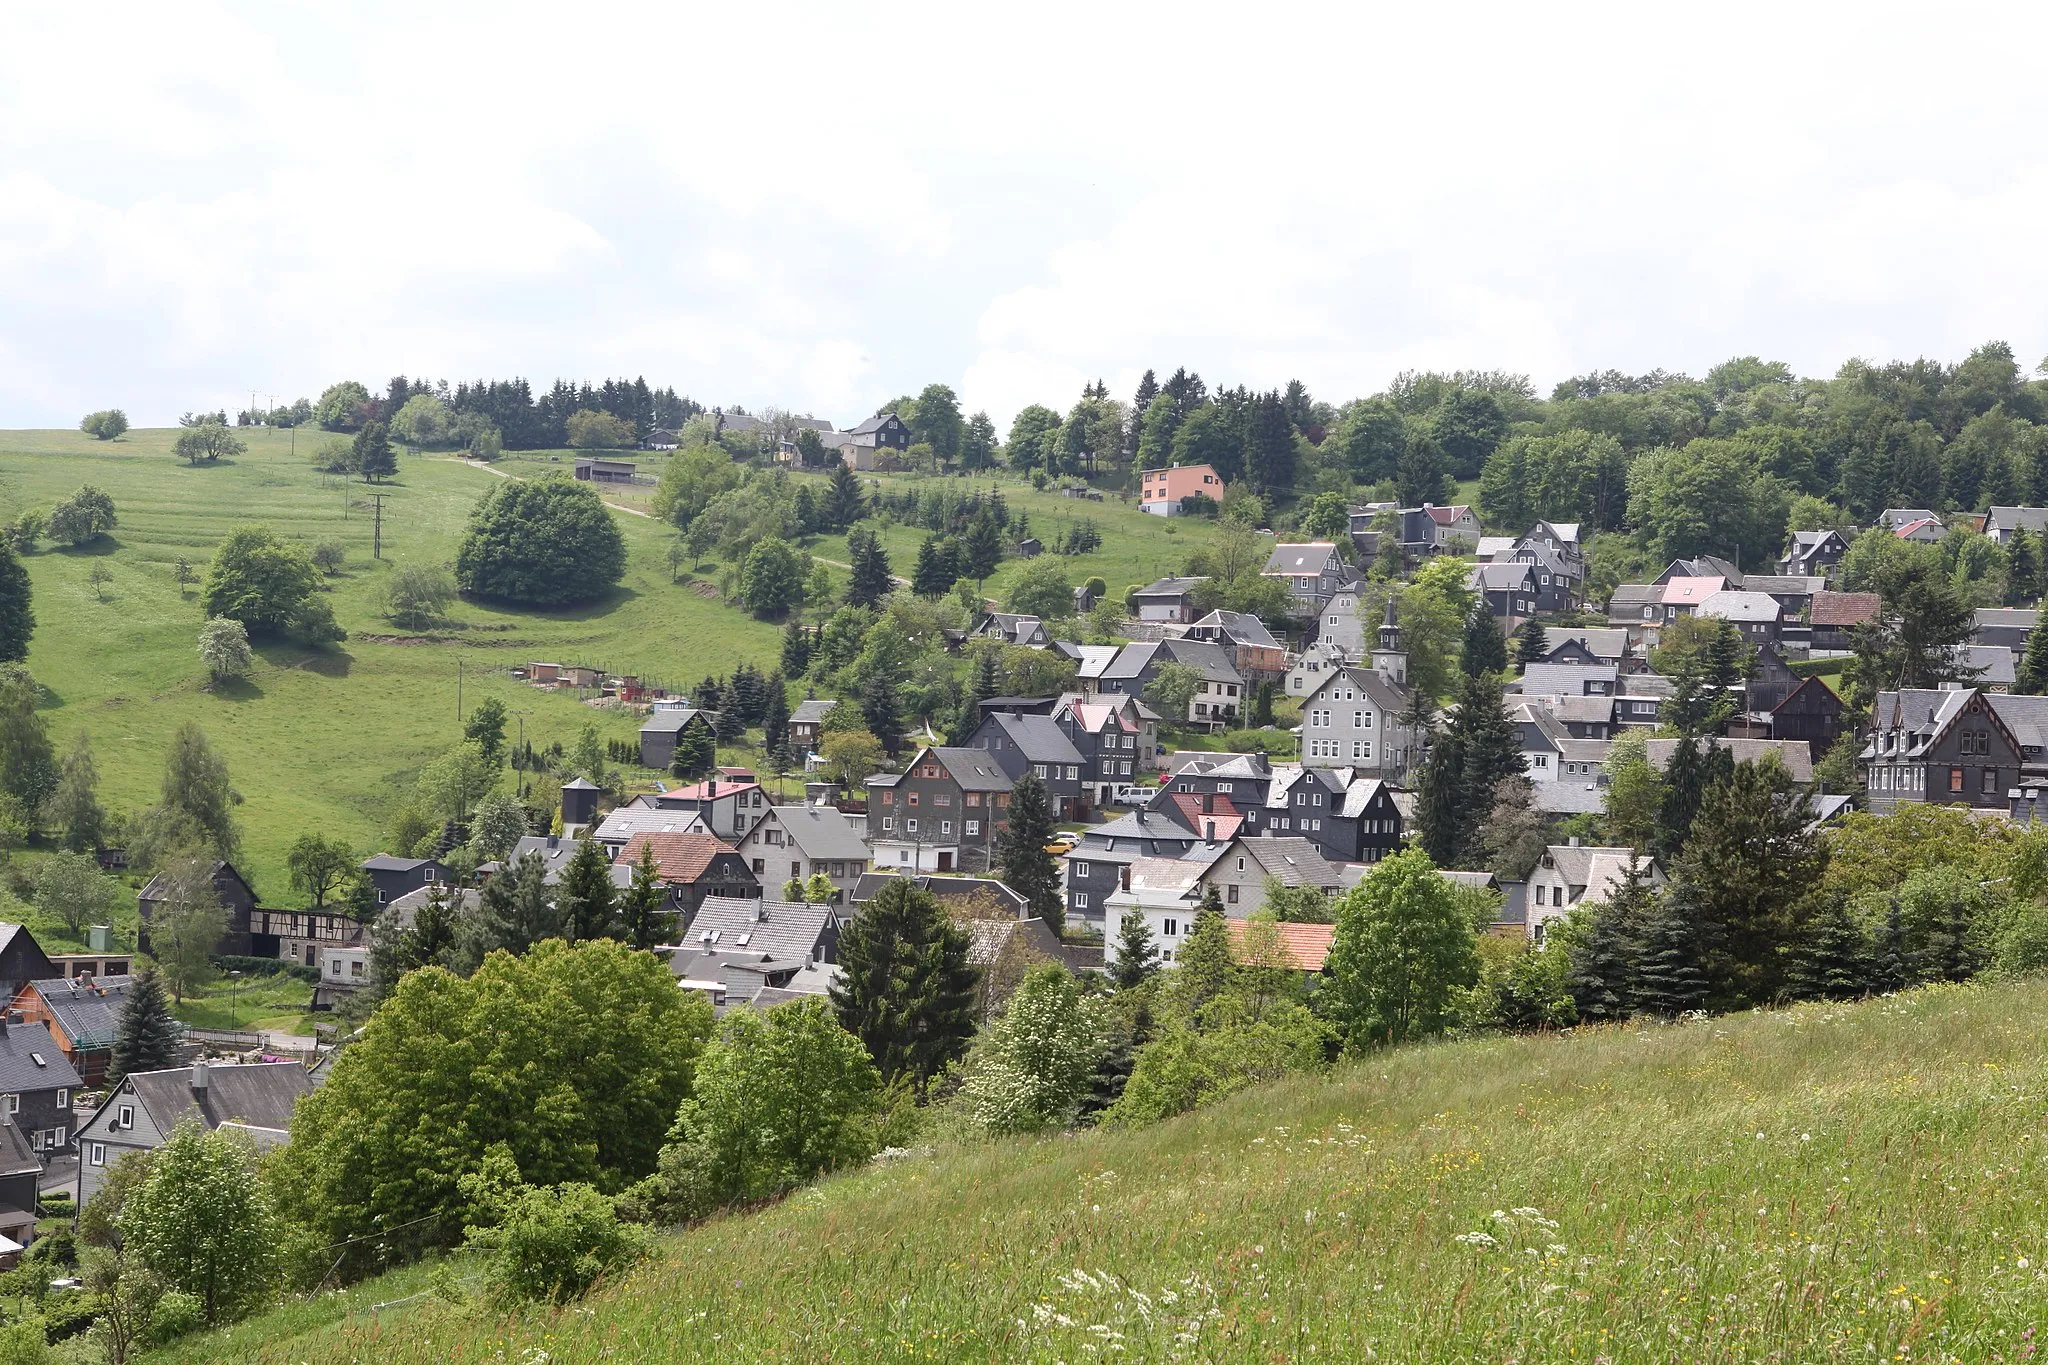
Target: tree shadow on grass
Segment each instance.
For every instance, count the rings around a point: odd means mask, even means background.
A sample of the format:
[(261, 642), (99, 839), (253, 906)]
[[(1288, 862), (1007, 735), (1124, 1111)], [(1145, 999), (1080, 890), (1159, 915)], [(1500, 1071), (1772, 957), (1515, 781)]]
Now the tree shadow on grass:
[(487, 597), (465, 595), (463, 600), (477, 603), (518, 617), (552, 621), (582, 621), (603, 618), (641, 596), (637, 590), (622, 584), (589, 601), (549, 608), (539, 607)]
[(267, 663), (277, 668), (307, 671), (327, 677), (349, 677), (354, 660), (348, 651), (335, 645), (313, 648), (287, 641), (252, 642), (253, 651)]
[(118, 539), (111, 535), (103, 534), (81, 545), (53, 544), (51, 552), (69, 558), (96, 558), (109, 556), (117, 552), (122, 546)]
[(262, 699), (266, 695), (263, 688), (252, 679), (245, 677), (235, 677), (212, 682), (201, 689), (222, 700), (239, 703)]

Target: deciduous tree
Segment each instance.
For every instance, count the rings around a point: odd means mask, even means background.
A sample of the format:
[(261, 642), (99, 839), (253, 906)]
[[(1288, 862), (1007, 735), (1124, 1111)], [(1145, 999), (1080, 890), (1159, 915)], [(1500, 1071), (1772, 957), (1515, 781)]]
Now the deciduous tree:
[(1478, 963), (1471, 930), (1449, 889), (1426, 854), (1411, 848), (1381, 862), (1339, 902), (1336, 928), (1328, 961), (1328, 980), (1317, 1000), (1353, 1050), (1403, 1042), (1440, 1032), (1449, 1013), (1454, 991), (1475, 981)]

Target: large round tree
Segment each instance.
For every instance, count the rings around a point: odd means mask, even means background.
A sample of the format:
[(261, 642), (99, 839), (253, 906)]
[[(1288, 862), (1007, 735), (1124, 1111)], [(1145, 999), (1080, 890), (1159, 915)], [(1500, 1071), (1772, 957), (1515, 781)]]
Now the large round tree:
[(465, 594), (539, 607), (552, 607), (591, 600), (603, 595), (623, 577), (626, 554), (623, 538), (595, 489), (558, 475), (525, 482), (508, 481), (489, 491), (475, 506), (455, 564), (458, 585)]

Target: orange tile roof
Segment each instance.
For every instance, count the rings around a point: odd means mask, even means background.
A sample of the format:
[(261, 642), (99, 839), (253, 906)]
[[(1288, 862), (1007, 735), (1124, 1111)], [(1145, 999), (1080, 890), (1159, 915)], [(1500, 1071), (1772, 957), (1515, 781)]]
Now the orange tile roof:
[[(1281, 949), (1287, 960), (1286, 964), (1302, 971), (1319, 971), (1323, 969), (1334, 938), (1334, 925), (1282, 922), (1275, 925)], [(1243, 942), (1249, 921), (1234, 918), (1226, 921), (1234, 952), (1242, 963)]]
[(645, 831), (632, 835), (616, 859), (624, 865), (637, 862), (643, 848), (651, 848), (658, 875), (663, 881), (689, 885), (700, 879), (713, 859), (720, 853), (737, 853), (736, 849), (715, 836), (706, 834)]
[[(1202, 810), (1204, 795), (1196, 793), (1171, 793), (1168, 800), (1179, 812), (1183, 824), (1208, 841), (1226, 841), (1235, 837), (1244, 819), (1236, 809), (1229, 796), (1220, 794), (1213, 797), (1211, 811), (1205, 814)], [(1213, 836), (1207, 832), (1212, 824), (1215, 830)]]

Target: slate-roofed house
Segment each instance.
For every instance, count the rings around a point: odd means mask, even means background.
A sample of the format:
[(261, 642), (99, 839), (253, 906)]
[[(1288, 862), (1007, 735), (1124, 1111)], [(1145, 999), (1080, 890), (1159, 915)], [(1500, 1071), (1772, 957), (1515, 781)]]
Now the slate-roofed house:
[[(1215, 846), (1201, 845), (1187, 857), (1142, 857), (1127, 865), (1120, 886), (1109, 895), (1103, 915), (1104, 923), (1117, 924), (1127, 911), (1137, 910), (1150, 929), (1163, 965), (1173, 966), (1190, 930), (1203, 895), (1203, 877), (1210, 861), (1223, 851)], [(1104, 966), (1115, 967), (1118, 933), (1104, 934)]]
[(1238, 672), (1250, 683), (1279, 679), (1286, 672), (1286, 650), (1256, 615), (1218, 610), (1210, 613), (1191, 625), (1185, 638), (1214, 644), (1223, 649)]
[[(1800, 786), (1812, 785), (1813, 777), (1813, 757), (1809, 744), (1793, 739), (1756, 739), (1705, 737), (1694, 742), (1701, 745), (1727, 750), (1736, 763), (1760, 761), (1772, 754), (1780, 760), (1793, 783)], [(1653, 738), (1646, 741), (1645, 759), (1653, 770), (1663, 772), (1668, 768), (1681, 740), (1674, 738)]]
[(1304, 700), (1302, 715), (1302, 761), (1309, 766), (1332, 768), (1345, 767), (1377, 776), (1398, 777), (1406, 773), (1415, 760), (1420, 738), (1400, 720), (1408, 704), (1407, 692), (1370, 668), (1347, 666), (1326, 674), (1320, 686)]
[(1208, 579), (1199, 577), (1163, 577), (1131, 594), (1131, 603), (1139, 621), (1156, 623), (1191, 623), (1201, 615), (1194, 599), (1195, 590)]
[(380, 906), (431, 883), (448, 880), (448, 869), (435, 858), (417, 858), (380, 853), (363, 860), (359, 866), (374, 888), (376, 904)]
[(1643, 584), (1617, 585), (1610, 594), (1607, 609), (1607, 618), (1610, 626), (1627, 630), (1631, 647), (1641, 646), (1650, 641), (1652, 634), (1662, 625), (1662, 586)]
[(859, 472), (880, 468), (882, 459), (887, 452), (902, 453), (911, 445), (911, 435), (907, 425), (891, 412), (871, 417), (858, 424), (845, 434), (847, 439), (842, 451), (843, 461)]
[(765, 813), (769, 803), (766, 792), (748, 771), (738, 769), (722, 768), (698, 782), (636, 798), (636, 803), (657, 810), (689, 812), (699, 815), (712, 832), (720, 838), (735, 841), (743, 837)]
[[(581, 841), (563, 836), (524, 836), (517, 841), (507, 857), (496, 866), (499, 872), (509, 870), (529, 856), (539, 859), (543, 868), (543, 885), (556, 885), (580, 845)], [(632, 865), (622, 862), (611, 862), (609, 866), (610, 880), (615, 888), (622, 890), (630, 888), (633, 877)], [(606, 848), (608, 858), (611, 850)]]
[(1491, 556), (1494, 563), (1520, 563), (1529, 565), (1536, 573), (1535, 610), (1539, 615), (1574, 611), (1582, 600), (1586, 566), (1575, 540), (1569, 544), (1557, 543), (1533, 531), (1508, 550)]
[(234, 1123), (261, 1147), (279, 1145), (286, 1140), (295, 1103), (313, 1088), (308, 1070), (296, 1061), (234, 1065), (210, 1064), (202, 1060), (188, 1067), (133, 1073), (123, 1078), (78, 1132), (80, 1155), (76, 1205), (82, 1209), (101, 1187), (110, 1168), (130, 1152), (152, 1150), (164, 1144), (181, 1121), (193, 1118), (210, 1131)]
[[(276, 944), (252, 945), (251, 915), (258, 904), (253, 890), (232, 864), (224, 860), (215, 860), (213, 870), (215, 888), (227, 912), (227, 923), (216, 952), (221, 955), (240, 956), (276, 956)], [(143, 952), (149, 951), (149, 926), (155, 910), (166, 898), (165, 877), (158, 873), (138, 894), (139, 918), (138, 945)], [(264, 951), (255, 951), (259, 945)]]
[(1047, 648), (1053, 641), (1040, 617), (1001, 612), (991, 612), (984, 615), (970, 632), (975, 638), (993, 639), (1005, 644), (1037, 649)]
[(1266, 837), (1305, 837), (1328, 861), (1355, 861), (1360, 839), (1355, 817), (1345, 814), (1345, 795), (1351, 772), (1326, 768), (1288, 764), (1275, 766), (1266, 797), (1262, 832)]
[(636, 833), (619, 852), (617, 864), (630, 868), (640, 860), (644, 848), (652, 853), (658, 879), (669, 891), (671, 908), (680, 915), (686, 927), (706, 898), (714, 896), (735, 899), (760, 897), (763, 888), (738, 850), (712, 834)]
[(764, 888), (779, 887), (790, 879), (804, 881), (823, 873), (836, 889), (834, 904), (843, 903), (869, 865), (870, 850), (849, 816), (830, 805), (773, 805), (739, 845), (739, 850)]
[(2003, 646), (1968, 644), (1955, 647), (1953, 654), (1963, 670), (1967, 672), (1971, 684), (1983, 690), (1998, 692), (2010, 691), (2017, 682), (2017, 658), (2013, 652)]
[(1182, 856), (1202, 840), (1182, 822), (1177, 811), (1145, 809), (1128, 813), (1113, 821), (1084, 830), (1079, 844), (1067, 853), (1065, 885), (1068, 919), (1106, 927), (1105, 910), (1109, 897), (1121, 888), (1123, 870), (1141, 858), (1173, 858)]
[(83, 1086), (83, 1079), (68, 1059), (44, 1023), (10, 1022), (0, 1015), (0, 1122), (19, 1131), (34, 1152), (54, 1154), (66, 1150), (73, 1136), (73, 1098)]
[(1812, 761), (1818, 764), (1840, 736), (1844, 707), (1840, 697), (1818, 676), (1801, 681), (1771, 712), (1771, 733), (1773, 738), (1782, 741), (1802, 741), (1807, 744)]
[(1876, 525), (1887, 531), (1895, 532), (1901, 527), (1918, 521), (1929, 520), (1939, 521), (1938, 513), (1928, 508), (1887, 508), (1881, 512)]
[(1740, 591), (1768, 595), (1779, 604), (1782, 619), (1788, 620), (1806, 614), (1814, 594), (1826, 590), (1826, 579), (1822, 576), (1749, 574), (1744, 576)]
[(792, 711), (788, 725), (788, 737), (791, 745), (801, 751), (816, 750), (822, 742), (823, 724), (828, 714), (839, 703), (834, 698), (806, 698)]
[(2024, 654), (2027, 639), (2039, 623), (2040, 613), (2037, 609), (1993, 608), (1979, 608), (1974, 612), (1972, 642), (1979, 645), (2005, 647), (2017, 658)]
[(1613, 664), (1577, 665), (1543, 663), (1527, 665), (1519, 682), (1519, 691), (1524, 696), (1612, 696), (1622, 691), (1620, 669)]
[(867, 779), (869, 820), (868, 833), (877, 871), (946, 872), (990, 868), (999, 831), (1007, 824), (1007, 811), (1014, 783), (989, 751), (968, 747), (927, 746), (918, 751), (900, 774), (876, 773)]
[(691, 833), (711, 835), (712, 831), (699, 813), (691, 811), (665, 810), (648, 806), (625, 805), (608, 812), (590, 836), (606, 847), (608, 854), (616, 859), (618, 853), (636, 833)]
[(744, 949), (768, 954), (771, 960), (804, 966), (835, 963), (840, 918), (830, 905), (754, 897), (707, 896), (680, 937), (683, 951)]
[(858, 906), (871, 899), (898, 878), (908, 878), (915, 887), (936, 897), (956, 919), (969, 908), (966, 902), (975, 901), (992, 902), (1008, 910), (1019, 920), (1029, 918), (1029, 902), (1006, 884), (996, 878), (955, 875), (912, 874), (879, 871), (866, 874), (860, 879), (853, 897), (853, 905)]
[(1568, 844), (1548, 846), (1527, 881), (1525, 930), (1530, 938), (1541, 943), (1548, 923), (1569, 913), (1574, 906), (1606, 900), (1624, 881), (1632, 862), (1637, 862), (1644, 879), (1652, 886), (1661, 887), (1666, 881), (1662, 868), (1652, 859), (1641, 858), (1632, 848), (1587, 846), (1574, 837)]
[(1508, 632), (1538, 611), (1538, 571), (1534, 565), (1521, 562), (1494, 562), (1473, 565), (1468, 574), (1467, 587)]
[(659, 771), (667, 771), (673, 762), (676, 748), (683, 733), (694, 728), (707, 733), (712, 729), (708, 713), (696, 707), (657, 704), (638, 730), (639, 760), (641, 766)]
[(1881, 605), (1880, 595), (1873, 593), (1842, 593), (1823, 591), (1813, 594), (1808, 613), (1811, 630), (1811, 647), (1816, 650), (1845, 651), (1853, 648), (1853, 629), (1875, 619)]
[(1776, 598), (1766, 593), (1724, 589), (1709, 595), (1696, 605), (1694, 615), (1701, 618), (1724, 620), (1731, 624), (1751, 647), (1776, 642), (1782, 610)]
[(1536, 662), (1545, 664), (1610, 665), (1618, 669), (1634, 657), (1629, 646), (1628, 632), (1623, 628), (1600, 627), (1592, 628), (1546, 629), (1545, 640), (1547, 651)]
[(32, 933), (24, 925), (0, 921), (0, 999), (10, 999), (27, 982), (74, 974), (60, 969), (40, 947)]
[(2002, 546), (2010, 542), (2012, 534), (2016, 529), (2024, 529), (2030, 536), (2039, 537), (2048, 526), (2048, 507), (1993, 506), (1989, 509), (1982, 532)]
[[(1313, 644), (1327, 655), (1333, 654), (1343, 662), (1360, 662), (1367, 656), (1367, 632), (1363, 624), (1359, 592), (1356, 587), (1347, 587), (1335, 592), (1318, 617)], [(1292, 695), (1305, 695), (1291, 690)]]
[(1062, 696), (1052, 718), (1081, 756), (1081, 795), (1087, 803), (1098, 806), (1110, 803), (1117, 788), (1132, 783), (1151, 765), (1156, 753), (1156, 720), (1148, 721), (1140, 716), (1141, 705), (1129, 697), (1088, 700), (1079, 695)]
[(1084, 758), (1066, 731), (1049, 716), (1006, 713), (987, 713), (964, 747), (987, 751), (1014, 784), (1028, 773), (1044, 784), (1057, 820), (1067, 821), (1084, 818), (1088, 808), (1083, 781)]
[(1401, 543), (1405, 551), (1413, 554), (1464, 553), (1475, 547), (1483, 534), (1483, 528), (1477, 515), (1468, 504), (1437, 506), (1426, 503), (1419, 507), (1399, 509)]
[(1312, 840), (1297, 835), (1254, 837), (1239, 836), (1224, 847), (1206, 867), (1201, 879), (1203, 885), (1216, 887), (1227, 916), (1246, 918), (1264, 905), (1267, 879), (1276, 879), (1286, 887), (1313, 887), (1335, 895), (1341, 888), (1341, 878)]
[(1161, 668), (1172, 662), (1196, 669), (1203, 681), (1190, 702), (1186, 722), (1218, 730), (1237, 717), (1245, 701), (1245, 681), (1221, 647), (1204, 641), (1169, 639), (1126, 644), (1098, 681), (1098, 691), (1141, 697)]
[(132, 977), (122, 976), (99, 978), (57, 977), (27, 982), (19, 988), (8, 1005), (8, 1015), (19, 1014), (25, 1024), (45, 1026), (65, 1058), (90, 1089), (105, 1080), (119, 1014), (126, 1001)]
[(1778, 562), (1782, 574), (1826, 577), (1830, 575), (1848, 549), (1847, 541), (1840, 532), (1830, 529), (1793, 532), (1788, 553)]
[(33, 1243), (38, 1219), (39, 1187), (45, 1166), (19, 1129), (10, 1124), (0, 1124), (0, 1271), (17, 1268), (20, 1253)]
[(1362, 575), (1343, 561), (1337, 546), (1332, 542), (1277, 543), (1261, 573), (1263, 577), (1283, 580), (1289, 591), (1291, 612), (1298, 617), (1314, 617), (1339, 589), (1357, 583)]
[(2048, 734), (2048, 698), (1993, 694), (1970, 688), (1880, 692), (1872, 709), (1870, 728), (1861, 756), (1866, 774), (1866, 798), (1872, 812), (1885, 813), (1908, 801), (1960, 804), (1982, 809), (2006, 809), (2008, 791), (2021, 785), (2031, 766), (2039, 773), (2044, 734)]

